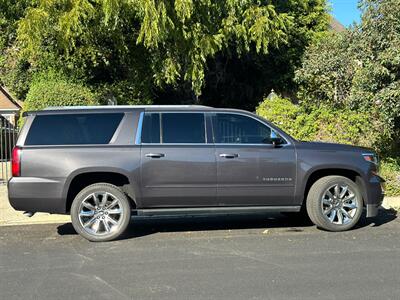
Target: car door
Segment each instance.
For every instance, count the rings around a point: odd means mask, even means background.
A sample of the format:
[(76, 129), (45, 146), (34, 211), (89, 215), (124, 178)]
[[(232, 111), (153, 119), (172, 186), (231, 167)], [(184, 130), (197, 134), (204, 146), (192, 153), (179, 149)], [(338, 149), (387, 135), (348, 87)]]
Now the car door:
[(294, 199), (296, 168), (296, 159), (294, 146), (282, 138), (282, 144), (276, 147), (272, 143), (271, 136), (278, 134), (265, 123), (255, 117), (239, 113), (215, 113), (212, 118), (214, 137), (216, 149), (217, 173), (217, 198), (220, 206), (280, 206), (293, 204)]
[(215, 150), (211, 138), (211, 129), (209, 124), (209, 133), (207, 133), (205, 114), (201, 112), (192, 112), (146, 112), (143, 121), (143, 129), (141, 139), (141, 170), (142, 202), (145, 207), (189, 207), (216, 206), (216, 173)]

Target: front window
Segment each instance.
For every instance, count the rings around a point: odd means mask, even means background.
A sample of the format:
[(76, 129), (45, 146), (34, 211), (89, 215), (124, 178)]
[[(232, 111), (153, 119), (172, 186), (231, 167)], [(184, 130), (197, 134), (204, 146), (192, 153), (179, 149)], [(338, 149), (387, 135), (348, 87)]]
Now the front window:
[(272, 140), (276, 134), (271, 128), (253, 118), (238, 114), (219, 113), (214, 116), (213, 121), (215, 143), (220, 144), (272, 144)]

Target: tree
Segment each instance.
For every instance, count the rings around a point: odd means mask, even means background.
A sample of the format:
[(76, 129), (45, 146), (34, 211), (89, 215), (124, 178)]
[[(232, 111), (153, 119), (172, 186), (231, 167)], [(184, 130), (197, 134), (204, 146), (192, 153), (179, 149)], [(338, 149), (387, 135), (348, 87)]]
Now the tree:
[(302, 66), (295, 75), (300, 88), (299, 96), (304, 104), (327, 103), (336, 107), (349, 107), (355, 110), (368, 112), (371, 119), (379, 119), (382, 123), (381, 129), (382, 136), (389, 137), (391, 143), (385, 142), (380, 143), (382, 148), (392, 148), (387, 150), (399, 149), (400, 123), (400, 0), (366, 0), (359, 3), (363, 13), (361, 23), (342, 34), (335, 34), (326, 38), (311, 46), (305, 54)]
[(18, 20), (24, 16), (26, 8), (33, 2), (29, 0), (21, 0), (17, 1), (9, 0), (0, 0), (0, 84), (8, 86), (13, 93), (19, 98), (24, 98), (25, 95), (29, 87), (28, 83), (30, 80), (29, 64), (25, 60), (18, 57), (18, 48), (16, 45), (16, 33)]
[[(163, 0), (95, 0), (38, 0), (38, 4), (28, 9), (26, 15), (19, 23), (18, 36), (23, 55), (34, 66), (43, 69), (55, 65), (66, 73), (85, 80), (92, 86), (114, 85), (121, 81), (128, 83), (142, 93), (136, 98), (153, 99), (160, 103), (162, 98), (174, 103), (195, 102), (204, 90), (204, 96), (200, 99), (203, 104), (219, 95), (220, 90), (230, 90), (229, 79), (248, 75), (261, 74), (255, 79), (256, 92), (250, 95), (253, 108), (262, 94), (272, 85), (277, 85), (283, 89), (291, 89), (293, 71), (305, 46), (327, 27), (325, 0), (303, 0), (277, 1), (247, 0), (241, 1), (225, 0), (221, 1)], [(238, 103), (232, 105), (245, 107), (247, 99), (241, 95)], [(223, 78), (220, 84), (215, 84), (214, 78), (221, 73)], [(225, 104), (219, 96), (217, 104)], [(222, 69), (224, 64), (230, 64), (229, 68)]]

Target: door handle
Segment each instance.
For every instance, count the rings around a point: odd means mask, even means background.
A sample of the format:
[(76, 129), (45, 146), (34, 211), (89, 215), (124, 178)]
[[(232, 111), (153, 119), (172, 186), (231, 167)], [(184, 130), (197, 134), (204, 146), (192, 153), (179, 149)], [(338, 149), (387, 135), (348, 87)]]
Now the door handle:
[(230, 154), (222, 153), (224, 154), (219, 154), (219, 156), (225, 158), (230, 159), (239, 157), (239, 155), (235, 153), (236, 154)]
[(165, 154), (161, 153), (149, 153), (145, 155), (146, 157), (153, 158), (160, 158), (165, 157)]

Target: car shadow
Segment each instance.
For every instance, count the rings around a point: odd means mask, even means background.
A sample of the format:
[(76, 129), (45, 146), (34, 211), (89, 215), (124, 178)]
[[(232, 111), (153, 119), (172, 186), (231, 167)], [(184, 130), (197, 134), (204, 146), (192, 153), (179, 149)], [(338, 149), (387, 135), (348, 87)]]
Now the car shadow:
[[(288, 216), (281, 214), (271, 214), (269, 215), (261, 214), (259, 215), (229, 215), (199, 216), (165, 217), (133, 217), (131, 223), (122, 239), (127, 239), (141, 237), (162, 232), (185, 232), (208, 231), (250, 229), (261, 229), (284, 228), (286, 232), (302, 232), (309, 227), (314, 225), (309, 221), (292, 215)], [(355, 228), (357, 229), (369, 226), (377, 227), (392, 221), (397, 218), (397, 212), (394, 210), (381, 208), (379, 212), (378, 216), (374, 218), (362, 218)], [(57, 227), (58, 235), (77, 235), (71, 223), (66, 223)]]

